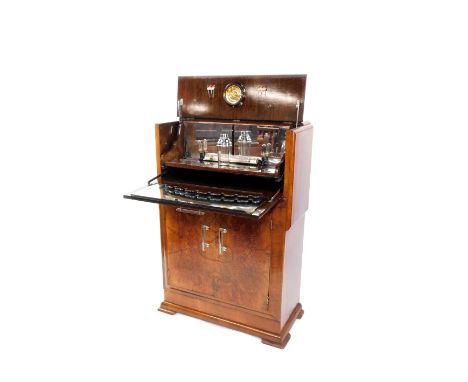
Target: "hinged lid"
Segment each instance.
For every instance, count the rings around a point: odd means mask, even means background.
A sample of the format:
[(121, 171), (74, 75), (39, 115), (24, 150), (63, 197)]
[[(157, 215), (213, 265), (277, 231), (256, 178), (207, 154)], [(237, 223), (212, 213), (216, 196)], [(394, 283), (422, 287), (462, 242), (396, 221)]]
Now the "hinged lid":
[(303, 111), (306, 81), (306, 75), (267, 75), (263, 76), (209, 76), (189, 77), (183, 76), (178, 78), (178, 116), (182, 119), (213, 119), (286, 122), (301, 123), (303, 119)]

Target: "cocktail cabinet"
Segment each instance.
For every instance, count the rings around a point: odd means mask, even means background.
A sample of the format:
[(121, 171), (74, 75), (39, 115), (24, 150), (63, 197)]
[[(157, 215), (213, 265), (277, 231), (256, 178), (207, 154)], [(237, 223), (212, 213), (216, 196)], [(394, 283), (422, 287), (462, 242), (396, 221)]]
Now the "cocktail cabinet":
[(305, 214), (308, 208), (313, 126), (303, 121), (306, 75), (274, 75), (270, 76), (224, 76), (178, 77), (177, 120), (155, 125), (157, 176), (135, 191), (124, 195), (125, 198), (159, 204), (164, 296), (159, 311), (170, 314), (181, 313), (260, 337), (263, 343), (281, 348), (285, 347), (290, 338), (289, 332), (296, 319), (300, 319), (304, 312), (300, 302), (300, 290)]

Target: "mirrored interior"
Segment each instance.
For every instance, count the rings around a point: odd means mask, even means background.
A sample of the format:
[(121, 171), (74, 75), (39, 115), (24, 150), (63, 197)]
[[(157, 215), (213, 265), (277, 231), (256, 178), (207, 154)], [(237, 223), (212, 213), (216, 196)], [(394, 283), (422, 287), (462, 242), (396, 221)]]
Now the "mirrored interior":
[(250, 124), (239, 124), (204, 122), (185, 122), (184, 159), (194, 158), (203, 161), (223, 163), (228, 166), (231, 163), (256, 165), (263, 161), (272, 164), (278, 164), (283, 161), (285, 150), (285, 138), (286, 128), (279, 126), (273, 126)]

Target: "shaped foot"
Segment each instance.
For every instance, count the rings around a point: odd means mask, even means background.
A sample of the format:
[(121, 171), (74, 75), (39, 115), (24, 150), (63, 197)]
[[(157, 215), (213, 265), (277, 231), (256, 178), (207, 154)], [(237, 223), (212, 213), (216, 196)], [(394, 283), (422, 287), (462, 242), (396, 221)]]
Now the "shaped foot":
[(158, 309), (158, 311), (171, 315), (177, 314), (176, 313), (176, 312), (169, 309), (164, 306), (164, 303), (162, 303)]
[(288, 333), (282, 342), (274, 342), (269, 340), (263, 339), (262, 338), (262, 343), (271, 346), (276, 347), (282, 349), (284, 349), (291, 337), (292, 336)]

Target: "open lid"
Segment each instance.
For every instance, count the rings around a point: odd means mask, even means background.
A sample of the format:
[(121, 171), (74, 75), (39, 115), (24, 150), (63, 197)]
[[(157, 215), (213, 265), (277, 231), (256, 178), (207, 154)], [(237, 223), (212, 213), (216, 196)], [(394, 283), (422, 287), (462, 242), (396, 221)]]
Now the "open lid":
[(288, 122), (301, 123), (303, 119), (303, 111), (306, 81), (306, 75), (266, 75), (262, 76), (204, 76), (192, 77), (182, 76), (178, 78), (178, 116), (182, 119), (212, 119), (235, 120), (262, 121)]

